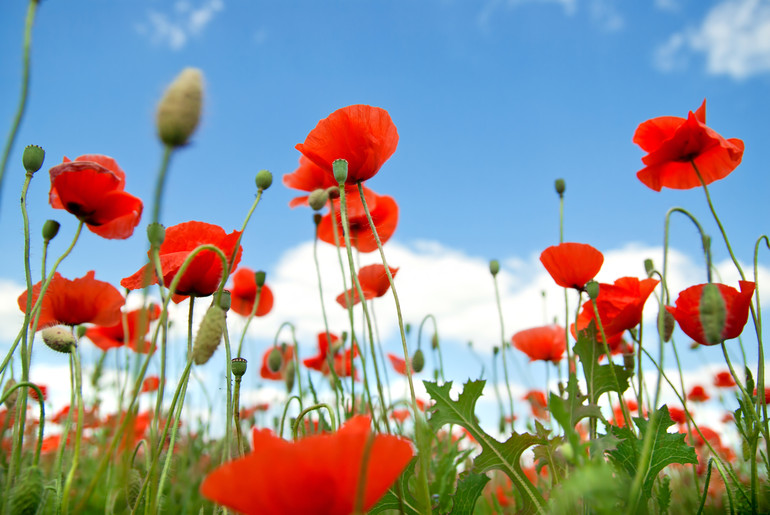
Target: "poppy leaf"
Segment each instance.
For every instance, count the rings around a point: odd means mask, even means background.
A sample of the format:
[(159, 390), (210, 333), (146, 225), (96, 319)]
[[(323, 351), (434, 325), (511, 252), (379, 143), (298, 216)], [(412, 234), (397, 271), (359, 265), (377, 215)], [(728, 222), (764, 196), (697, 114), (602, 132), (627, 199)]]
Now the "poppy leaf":
[(476, 503), (484, 488), (490, 478), (483, 474), (469, 473), (464, 473), (459, 478), (452, 508), (451, 515), (469, 515), (473, 514)]
[(603, 353), (603, 346), (599, 344), (596, 338), (595, 326), (592, 320), (587, 330), (581, 331), (578, 340), (573, 349), (582, 364), (585, 378), (588, 385), (589, 397), (589, 403), (595, 404), (603, 393), (614, 391), (622, 394), (629, 388), (629, 380), (633, 373), (620, 366), (604, 365), (598, 365), (598, 359)]
[(580, 420), (587, 417), (602, 418), (600, 406), (593, 404), (583, 404), (588, 397), (579, 393), (577, 386), (577, 375), (571, 374), (568, 381), (566, 390), (567, 398), (565, 399), (551, 392), (548, 405), (551, 413), (556, 420), (565, 430), (565, 434), (571, 438), (572, 434), (576, 434), (574, 428)]
[(464, 427), (482, 448), (482, 453), (474, 459), (474, 465), (481, 473), (496, 468), (506, 474), (521, 494), (529, 511), (544, 508), (545, 501), (541, 494), (524, 474), (520, 464), (521, 456), (526, 449), (541, 442), (541, 438), (527, 433), (521, 434), (514, 431), (510, 438), (504, 442), (500, 442), (483, 431), (476, 420), (475, 405), (483, 391), (485, 380), (466, 382), (456, 402), (450, 396), (452, 382), (446, 382), (441, 385), (435, 382), (423, 381), (427, 392), (435, 402), (429, 409), (431, 427), (435, 430), (447, 424), (456, 424)]
[(387, 510), (397, 510), (407, 515), (421, 515), (419, 504), (410, 492), (408, 487), (409, 479), (414, 476), (414, 470), (418, 457), (412, 459), (394, 485), (390, 487), (383, 497), (368, 512), (369, 515), (374, 515)]

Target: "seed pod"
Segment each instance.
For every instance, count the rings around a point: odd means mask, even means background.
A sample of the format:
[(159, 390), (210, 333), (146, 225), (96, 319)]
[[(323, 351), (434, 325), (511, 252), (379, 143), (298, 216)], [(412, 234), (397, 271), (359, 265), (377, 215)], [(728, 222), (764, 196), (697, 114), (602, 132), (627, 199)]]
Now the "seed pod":
[(564, 179), (560, 178), (559, 178), (555, 180), (554, 186), (556, 191), (559, 196), (563, 196), (564, 193), (566, 189), (566, 184)]
[(36, 466), (27, 466), (21, 473), (20, 477), (11, 494), (10, 508), (9, 513), (20, 515), (34, 515), (42, 498), (44, 483), (42, 470)]
[(345, 184), (348, 174), (348, 164), (347, 160), (343, 159), (335, 159), (332, 164), (333, 174), (336, 181), (340, 184)]
[(595, 300), (598, 296), (600, 287), (598, 282), (592, 280), (588, 282), (585, 286), (585, 290), (588, 296), (591, 300)]
[(162, 224), (158, 223), (150, 223), (147, 227), (147, 233), (148, 239), (151, 244), (156, 247), (160, 247), (165, 239), (165, 228)]
[(69, 329), (63, 326), (55, 326), (47, 328), (42, 331), (42, 338), (45, 344), (54, 351), (67, 354), (71, 353), (72, 349), (77, 346), (77, 341), (75, 337)]
[(61, 225), (57, 221), (49, 219), (44, 224), (42, 230), (42, 235), (45, 242), (51, 241), (58, 233)]
[(256, 176), (256, 185), (259, 190), (266, 190), (271, 186), (273, 178), (271, 173), (267, 170), (260, 170)]
[(259, 287), (260, 287), (264, 286), (266, 278), (266, 272), (262, 271), (258, 271), (256, 272), (255, 273), (255, 284)]
[(247, 360), (240, 357), (236, 357), (231, 360), (231, 368), (233, 375), (238, 378), (242, 377), (245, 373), (247, 369)]
[(42, 166), (44, 160), (45, 154), (44, 150), (40, 147), (36, 145), (29, 145), (23, 150), (22, 161), (23, 165), (28, 174), (32, 174), (38, 171)]
[(489, 263), (489, 268), (490, 272), (493, 277), (497, 275), (499, 273), (500, 267), (499, 261), (495, 259), (491, 259)]
[(413, 372), (417, 373), (421, 372), (424, 367), (425, 361), (424, 355), (421, 349), (417, 349), (414, 354), (411, 361), (412, 365)]
[[(18, 396), (18, 389), (16, 389), (5, 399), (4, 403), (7, 409), (11, 410), (15, 407)], [(3, 396), (13, 388), (17, 384), (15, 380), (11, 377), (7, 381), (4, 387), (3, 392)]]
[(198, 365), (205, 364), (211, 357), (218, 347), (222, 337), (226, 324), (226, 313), (220, 306), (213, 304), (207, 311), (201, 323), (194, 342), (193, 351), (194, 362)]
[(164, 93), (157, 110), (157, 127), (159, 137), (164, 144), (173, 147), (185, 145), (194, 132), (199, 122), (202, 107), (203, 89), (202, 73), (199, 69), (191, 68), (185, 68), (177, 77)]

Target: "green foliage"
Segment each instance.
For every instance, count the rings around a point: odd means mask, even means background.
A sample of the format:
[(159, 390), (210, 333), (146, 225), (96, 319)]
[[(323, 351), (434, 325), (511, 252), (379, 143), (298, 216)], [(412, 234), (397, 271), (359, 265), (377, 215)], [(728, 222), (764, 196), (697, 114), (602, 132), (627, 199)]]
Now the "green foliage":
[(552, 489), (548, 504), (548, 512), (553, 513), (580, 513), (580, 507), (590, 507), (590, 513), (603, 514), (615, 514), (624, 512), (620, 508), (623, 500), (621, 494), (627, 489), (628, 479), (622, 476), (618, 476), (610, 465), (600, 460), (597, 460), (586, 464)]
[(408, 485), (409, 481), (414, 475), (414, 471), (418, 458), (415, 456), (396, 481), (375, 506), (370, 509), (368, 515), (375, 515), (387, 510), (396, 510), (405, 515), (421, 515), (419, 508), (419, 504), (411, 493)]
[(474, 509), (478, 499), (489, 479), (487, 475), (467, 472), (460, 475), (456, 492), (453, 497), (454, 501), (452, 507), (451, 515), (470, 515), (474, 513)]
[(667, 514), (671, 503), (671, 490), (670, 485), (671, 479), (668, 475), (663, 475), (658, 483), (657, 482), (655, 499), (657, 504), (658, 512), (662, 515)]
[(528, 510), (542, 508), (545, 503), (542, 495), (528, 479), (523, 472), (520, 465), (520, 459), (523, 452), (530, 447), (542, 441), (539, 437), (529, 434), (521, 434), (514, 432), (509, 439), (501, 443), (482, 430), (478, 424), (474, 413), (476, 404), (483, 391), (485, 381), (468, 381), (456, 401), (452, 400), (450, 393), (452, 382), (447, 382), (441, 385), (428, 381), (424, 381), (425, 388), (435, 403), (429, 410), (430, 416), (429, 422), (434, 431), (447, 424), (456, 424), (465, 428), (482, 448), (482, 452), (474, 461), (474, 465), (481, 473), (497, 468), (506, 474), (520, 493)]
[(574, 347), (574, 352), (579, 358), (582, 365), (585, 378), (588, 385), (589, 399), (590, 404), (595, 404), (602, 394), (612, 391), (622, 393), (629, 388), (629, 380), (633, 373), (620, 366), (598, 364), (599, 357), (604, 353), (604, 345), (598, 342), (596, 336), (596, 329), (592, 321), (587, 330), (580, 332), (577, 342)]

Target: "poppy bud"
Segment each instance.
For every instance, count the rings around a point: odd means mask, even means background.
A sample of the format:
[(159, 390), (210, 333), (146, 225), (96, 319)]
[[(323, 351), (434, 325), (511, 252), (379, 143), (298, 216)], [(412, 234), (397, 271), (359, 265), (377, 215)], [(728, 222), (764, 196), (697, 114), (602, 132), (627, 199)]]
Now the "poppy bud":
[(421, 349), (417, 349), (414, 354), (411, 361), (413, 373), (417, 373), (421, 372), (424, 367), (425, 361), (424, 355)]
[(291, 392), (293, 388), (295, 380), (295, 366), (293, 361), (288, 361), (285, 371), (284, 379), (287, 391), (287, 392)]
[(664, 342), (669, 342), (672, 336), (675, 326), (676, 321), (673, 315), (669, 311), (662, 307), (662, 316), (660, 312), (659, 315), (663, 317), (663, 333), (660, 335)]
[(644, 260), (644, 269), (648, 276), (654, 271), (654, 265), (652, 259), (648, 259), (650, 258)]
[(193, 357), (196, 364), (199, 365), (206, 364), (218, 347), (226, 325), (226, 313), (220, 306), (213, 304), (208, 309), (201, 323), (193, 345)]
[(60, 224), (57, 221), (49, 219), (44, 224), (42, 229), (42, 233), (43, 239), (47, 242), (51, 240), (57, 235), (60, 228)]
[(322, 219), (322, 215), (321, 214), (316, 212), (316, 213), (313, 214), (313, 221), (315, 226), (318, 226), (320, 223)]
[(311, 192), (308, 198), (308, 204), (313, 210), (317, 211), (323, 208), (326, 204), (328, 202), (329, 196), (325, 189), (319, 188)]
[(343, 159), (337, 159), (332, 162), (333, 173), (335, 180), (340, 184), (344, 184), (347, 178), (348, 174), (348, 164), (347, 160)]
[(221, 294), (218, 300), (218, 304), (220, 308), (226, 312), (230, 309), (231, 303), (231, 293), (225, 289)]
[[(4, 403), (7, 409), (11, 410), (15, 407), (16, 401), (18, 397), (18, 388), (9, 395), (5, 399)], [(8, 392), (16, 385), (16, 381), (12, 378), (9, 378), (6, 383), (3, 390), (3, 397)]]
[(283, 355), (281, 351), (276, 347), (274, 347), (268, 356), (267, 364), (268, 368), (271, 372), (276, 373), (281, 369), (283, 362)]
[(160, 247), (165, 239), (165, 228), (162, 224), (153, 222), (147, 226), (147, 233), (148, 239), (151, 245), (155, 247)]
[(63, 326), (55, 326), (47, 328), (42, 331), (42, 338), (45, 344), (54, 351), (67, 354), (71, 353), (72, 349), (77, 346), (77, 341), (75, 337), (69, 329)]
[(431, 340), (431, 345), (433, 349), (437, 349), (439, 346), (439, 338), (437, 333), (434, 333)]
[(231, 368), (233, 375), (238, 378), (242, 377), (245, 373), (247, 369), (247, 360), (240, 357), (236, 357), (231, 360)]
[(330, 187), (326, 189), (326, 191), (329, 198), (330, 199), (336, 199), (340, 197), (339, 188), (337, 187)]
[(261, 287), (264, 286), (266, 278), (266, 272), (262, 271), (258, 271), (256, 272), (255, 273), (255, 280), (257, 287)]
[(500, 349), (499, 348), (498, 346), (493, 346), (493, 356), (497, 356), (497, 353), (498, 355)]
[(158, 106), (156, 118), (159, 137), (164, 144), (173, 147), (178, 147), (186, 144), (188, 140), (194, 132), (199, 122), (201, 112), (203, 92), (202, 75), (200, 69), (190, 68), (185, 68), (166, 90)]
[(405, 333), (408, 337), (409, 335), (412, 327), (410, 323), (406, 323), (404, 329), (405, 329)]
[(699, 310), (700, 320), (704, 336), (707, 342), (712, 345), (723, 342), (722, 333), (725, 326), (726, 318), (726, 309), (725, 302), (717, 286), (712, 284), (708, 284), (703, 287), (699, 304)]
[(490, 272), (493, 277), (497, 275), (499, 273), (500, 267), (499, 261), (495, 259), (494, 259), (489, 262), (489, 268)]
[(41, 168), (44, 161), (45, 153), (43, 149), (36, 145), (29, 145), (23, 150), (22, 162), (24, 167), (28, 174), (33, 174)]
[(588, 296), (591, 300), (595, 300), (598, 296), (599, 292), (599, 283), (593, 280), (588, 282), (585, 286), (585, 290)]
[(560, 178), (556, 179), (554, 184), (557, 194), (561, 197), (564, 193), (566, 189), (566, 184), (564, 179), (563, 178)]
[(259, 190), (266, 190), (271, 186), (273, 178), (271, 173), (267, 170), (260, 170), (256, 176), (256, 185)]
[(11, 494), (10, 506), (9, 513), (25, 515), (32, 515), (36, 513), (39, 505), (42, 498), (44, 486), (43, 471), (37, 466), (32, 465), (24, 468)]
[(132, 467), (128, 472), (128, 477), (126, 483), (126, 499), (129, 506), (132, 510), (135, 508), (141, 489), (143, 479), (140, 471)]

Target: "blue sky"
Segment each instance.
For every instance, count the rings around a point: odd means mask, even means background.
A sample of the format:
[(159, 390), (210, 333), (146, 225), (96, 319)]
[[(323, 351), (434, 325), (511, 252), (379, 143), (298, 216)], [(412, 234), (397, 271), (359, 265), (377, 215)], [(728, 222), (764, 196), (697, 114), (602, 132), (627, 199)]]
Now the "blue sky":
[[(508, 333), (543, 322), (522, 311), (540, 303), (529, 298), (548, 286), (536, 260), (542, 250), (558, 241), (558, 204), (552, 183), (557, 176), (567, 179), (565, 239), (589, 243), (616, 258), (603, 279), (643, 274), (642, 260), (661, 250), (664, 212), (675, 204), (691, 210), (714, 236), (715, 261), (727, 258), (700, 190), (653, 192), (636, 180), (643, 152), (630, 141), (637, 126), (646, 119), (664, 115), (684, 116), (707, 98), (707, 123), (725, 137), (743, 138), (746, 148), (742, 166), (710, 190), (740, 258), (749, 264), (757, 236), (768, 232), (768, 159), (761, 151), (770, 139), (768, 88), (770, 80), (770, 2), (763, 0), (657, 0), (653, 1), (573, 0), (272, 1), (217, 0), (161, 1), (46, 0), (40, 4), (33, 37), (30, 103), (3, 187), (0, 208), (0, 230), (6, 243), (0, 258), (4, 279), (18, 285), (23, 279), (18, 196), (23, 178), (20, 155), (24, 144), (39, 144), (47, 150), (46, 164), (32, 182), (29, 203), (34, 237), (47, 217), (61, 221), (62, 232), (52, 245), (52, 256), (65, 248), (76, 226), (74, 218), (47, 205), (47, 169), (67, 157), (97, 152), (113, 156), (127, 173), (126, 191), (145, 199), (147, 216), (161, 153), (153, 125), (154, 109), (166, 85), (186, 66), (202, 68), (207, 86), (202, 123), (190, 146), (174, 155), (161, 218), (167, 226), (194, 219), (217, 224), (229, 231), (239, 228), (255, 194), (254, 174), (265, 167), (276, 177), (245, 236), (243, 265), (265, 271), (288, 291), (275, 288), (277, 315), (264, 321), (266, 338), (299, 303), (303, 285), (290, 265), (307, 254), (312, 231), (310, 211), (286, 206), (295, 193), (281, 186), (280, 176), (295, 170), (299, 154), (294, 148), (322, 117), (347, 104), (367, 103), (388, 109), (400, 133), (399, 149), (367, 186), (397, 199), (401, 216), (393, 243), (403, 279), (420, 280), (417, 265), (445, 273), (426, 285), (403, 286), (424, 292), (456, 281), (452, 308), (435, 297), (451, 342), (462, 343), (474, 335), (487, 348), (495, 342), (495, 312), (485, 329), (456, 328), (459, 309), (472, 321), (493, 294), (484, 272), (488, 258), (500, 258)], [(131, 240), (106, 241), (86, 232), (61, 271), (66, 277), (79, 277), (95, 267), (98, 278), (116, 283), (143, 265), (145, 219)], [(8, 126), (18, 98), (24, 2), (5, 2), (0, 9), (0, 120)], [(671, 242), (680, 257), (681, 287), (706, 280), (697, 254), (699, 242), (690, 226), (678, 219)], [(432, 308), (429, 298), (415, 297), (411, 318), (415, 323)], [(318, 318), (317, 305), (310, 304), (306, 316)], [(40, 259), (40, 241), (33, 243), (33, 259)], [(305, 338), (319, 329), (304, 327)]]

